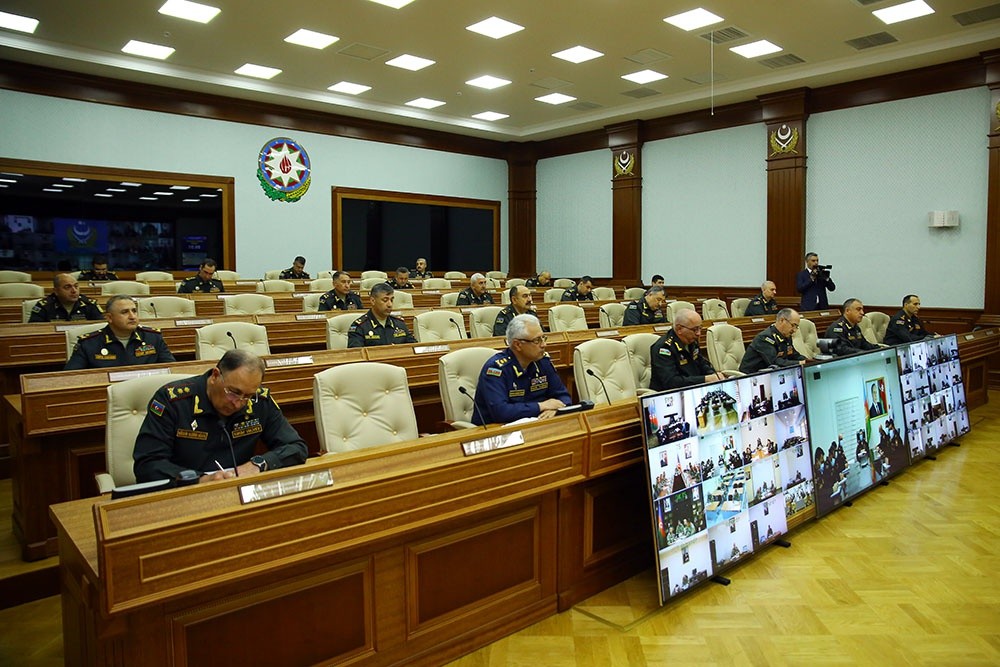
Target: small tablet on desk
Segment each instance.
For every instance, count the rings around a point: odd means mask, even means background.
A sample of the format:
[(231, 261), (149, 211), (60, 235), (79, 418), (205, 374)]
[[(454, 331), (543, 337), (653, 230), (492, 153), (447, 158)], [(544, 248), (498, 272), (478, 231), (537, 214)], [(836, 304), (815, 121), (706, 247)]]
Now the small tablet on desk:
[(556, 414), (567, 414), (592, 409), (594, 406), (594, 402), (587, 400), (583, 401), (556, 409)]

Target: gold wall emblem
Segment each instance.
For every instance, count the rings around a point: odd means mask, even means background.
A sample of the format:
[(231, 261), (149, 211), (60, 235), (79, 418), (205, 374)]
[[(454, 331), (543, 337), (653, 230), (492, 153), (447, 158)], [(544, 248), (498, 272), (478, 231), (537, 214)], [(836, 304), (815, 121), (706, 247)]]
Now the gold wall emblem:
[(794, 129), (785, 124), (783, 124), (771, 133), (769, 142), (772, 152), (769, 157), (773, 157), (780, 154), (798, 154), (796, 149), (799, 138), (799, 133), (797, 128)]
[(616, 156), (615, 157), (614, 161), (615, 177), (633, 175), (635, 164), (635, 154), (629, 151), (623, 151)]

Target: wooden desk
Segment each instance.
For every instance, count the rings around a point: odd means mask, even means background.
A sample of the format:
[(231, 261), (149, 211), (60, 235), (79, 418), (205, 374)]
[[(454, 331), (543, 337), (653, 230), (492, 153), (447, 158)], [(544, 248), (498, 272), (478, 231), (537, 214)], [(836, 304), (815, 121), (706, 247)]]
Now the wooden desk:
[(237, 479), (116, 501), (84, 500), (53, 506), (51, 512), (59, 534), (66, 665), (208, 665), (224, 650), (226, 664), (312, 664), (437, 665), (543, 619), (651, 565), (653, 553), (642, 469), (637, 405), (631, 402), (512, 428), (491, 429), (490, 433), (521, 430), (526, 444), (465, 458), (459, 446), (471, 433), (453, 433), (380, 448), (313, 459), (304, 466), (268, 473), (254, 481), (331, 471), (334, 486), (243, 505)]

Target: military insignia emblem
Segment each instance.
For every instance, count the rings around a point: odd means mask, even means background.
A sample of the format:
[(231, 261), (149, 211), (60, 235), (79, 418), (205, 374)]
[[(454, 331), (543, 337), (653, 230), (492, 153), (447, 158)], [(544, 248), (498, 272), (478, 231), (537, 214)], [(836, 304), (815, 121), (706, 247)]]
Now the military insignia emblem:
[(502, 371), (498, 368), (490, 368), (485, 372), (489, 376), (498, 377), (502, 376)]
[(635, 164), (635, 154), (628, 151), (623, 151), (615, 156), (614, 162), (615, 176), (629, 176), (633, 175)]
[(149, 411), (157, 416), (162, 417), (166, 406), (158, 401), (154, 400), (150, 403)]
[(797, 147), (799, 136), (798, 128), (790, 128), (787, 124), (783, 124), (771, 133), (769, 142), (772, 152), (769, 157), (773, 157), (780, 154), (798, 154)]
[(272, 200), (292, 203), (297, 201), (305, 195), (311, 184), (311, 162), (305, 149), (292, 139), (281, 137), (269, 140), (259, 152), (257, 176), (266, 195)]

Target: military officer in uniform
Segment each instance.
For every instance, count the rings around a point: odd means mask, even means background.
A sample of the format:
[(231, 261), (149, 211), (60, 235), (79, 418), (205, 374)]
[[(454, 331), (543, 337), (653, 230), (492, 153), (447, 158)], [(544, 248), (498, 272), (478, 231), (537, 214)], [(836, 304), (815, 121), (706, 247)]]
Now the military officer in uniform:
[(345, 271), (335, 271), (332, 277), (333, 288), (319, 298), (318, 311), (344, 310), (363, 309), (362, 303), (359, 295), (351, 291), (351, 278)]
[(414, 279), (421, 279), (432, 278), (433, 274), (429, 271), (426, 258), (417, 258), (414, 270), (409, 273)]
[(108, 259), (104, 256), (98, 255), (93, 258), (91, 269), (81, 271), (77, 280), (86, 281), (117, 281), (119, 279), (116, 273), (108, 270)]
[(536, 310), (533, 305), (532, 294), (531, 290), (522, 285), (510, 288), (509, 292), (510, 304), (503, 308), (498, 314), (494, 324), (492, 336), (505, 336), (508, 324), (518, 315), (525, 314), (535, 314)]
[(776, 286), (774, 282), (770, 281), (765, 281), (761, 286), (761, 293), (751, 299), (744, 313), (744, 316), (749, 316), (770, 315), (775, 314), (779, 311), (779, 307), (774, 298), (776, 291)]
[(650, 389), (657, 391), (680, 388), (725, 379), (721, 373), (717, 373), (699, 347), (702, 319), (696, 311), (686, 309), (678, 312), (675, 317), (672, 329), (653, 344), (650, 349), (651, 371)]
[(459, 293), (456, 304), (459, 306), (480, 305), (486, 304), (490, 305), (494, 304), (492, 296), (488, 291), (486, 277), (480, 273), (474, 273), (470, 279), (470, 286)]
[(297, 256), (293, 261), (293, 266), (284, 270), (279, 274), (279, 279), (286, 280), (310, 280), (310, 273), (303, 271), (307, 260), (302, 256)]
[(864, 338), (859, 325), (864, 315), (863, 303), (858, 299), (850, 297), (842, 306), (843, 316), (828, 327), (825, 334), (826, 338), (833, 339), (833, 353), (840, 356), (876, 349), (880, 347)]
[(777, 313), (775, 323), (770, 326), (755, 337), (747, 349), (740, 365), (739, 370), (744, 373), (753, 373), (769, 366), (787, 367), (805, 363), (805, 358), (794, 349), (792, 342), (792, 336), (799, 326), (800, 316), (796, 310), (789, 308), (784, 308)]
[[(308, 452), (306, 444), (284, 416), (268, 390), (261, 386), (265, 370), (263, 362), (247, 350), (229, 350), (215, 366), (203, 374), (164, 385), (155, 392), (148, 405), (147, 413), (137, 437), (133, 453), (136, 482), (176, 478), (182, 471), (192, 470), (201, 475), (200, 481), (204, 482), (237, 476), (244, 477), (305, 462)], [(254, 454), (259, 440), (266, 444), (268, 451), (260, 456)]]
[(207, 258), (202, 261), (197, 274), (182, 281), (178, 289), (178, 293), (212, 293), (225, 291), (222, 281), (214, 278), (215, 273), (217, 268), (215, 260)]
[(890, 319), (884, 339), (885, 345), (896, 345), (920, 340), (938, 335), (927, 331), (918, 315), (921, 305), (919, 296), (911, 294), (904, 297), (902, 303), (902, 308)]
[(552, 286), (551, 277), (551, 273), (548, 271), (542, 271), (535, 276), (527, 280), (525, 284), (528, 288), (535, 287), (545, 287), (547, 288)]
[(388, 284), (396, 290), (401, 289), (414, 289), (414, 287), (409, 280), (409, 271), (406, 266), (401, 266), (396, 269), (395, 276), (388, 280)]
[(370, 289), (370, 310), (353, 322), (348, 331), (348, 348), (410, 343), (416, 342), (402, 319), (391, 315), (394, 290), (388, 283), (379, 283)]
[(115, 295), (108, 299), (104, 315), (108, 322), (107, 326), (79, 338), (64, 370), (73, 370), (91, 368), (103, 368), (173, 362), (174, 358), (158, 330), (140, 325), (135, 301), (131, 296)]
[(545, 335), (537, 318), (529, 313), (514, 317), (506, 331), (507, 348), (489, 359), (480, 373), (474, 401), (478, 409), (473, 410), (473, 423), (480, 425), (487, 423), (507, 423), (525, 417), (547, 418), (553, 416), (556, 410), (570, 403), (571, 398), (545, 351)]
[(63, 273), (55, 276), (53, 282), (53, 292), (39, 300), (33, 307), (29, 316), (29, 323), (42, 322), (67, 321), (100, 320), (104, 319), (103, 311), (99, 305), (88, 297), (80, 294), (77, 280), (70, 274)]
[(568, 301), (572, 302), (581, 301), (594, 301), (593, 286), (593, 279), (586, 275), (581, 277), (580, 281), (574, 286), (566, 290), (561, 297), (561, 301)]
[(623, 320), (623, 326), (629, 326), (666, 323), (666, 317), (661, 313), (666, 303), (666, 296), (663, 287), (654, 285), (649, 288), (643, 297), (629, 303), (626, 307)]

